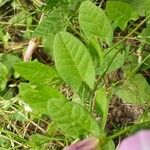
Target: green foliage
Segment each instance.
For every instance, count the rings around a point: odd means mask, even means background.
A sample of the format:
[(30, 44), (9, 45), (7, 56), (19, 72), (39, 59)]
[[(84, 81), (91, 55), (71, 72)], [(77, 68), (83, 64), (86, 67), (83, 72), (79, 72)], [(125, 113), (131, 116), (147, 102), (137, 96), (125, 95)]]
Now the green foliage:
[(113, 140), (108, 140), (106, 144), (103, 146), (103, 150), (115, 150), (115, 142), (114, 144)]
[(31, 142), (29, 142), (32, 148), (37, 149), (35, 150), (39, 150), (44, 148), (45, 149), (47, 145), (48, 147), (47, 143), (50, 141), (50, 137), (47, 137), (43, 135), (39, 134), (33, 134), (32, 136), (31, 134), (30, 141)]
[(64, 20), (66, 16), (64, 16), (62, 9), (63, 8), (57, 8), (59, 9), (54, 9), (53, 11), (48, 14), (47, 15), (44, 20), (40, 23), (34, 31), (33, 36), (46, 37), (48, 38), (52, 36), (53, 34), (53, 36), (57, 33), (63, 30), (64, 30), (64, 29), (66, 25), (66, 24), (65, 20)]
[(130, 6), (131, 4), (131, 6), (135, 11), (136, 13), (142, 16), (145, 16), (150, 9), (150, 4), (149, 6), (150, 0), (137, 0), (139, 1), (135, 0), (116, 0), (118, 1), (122, 1), (128, 3)]
[(112, 20), (115, 24), (123, 30), (127, 27), (127, 22), (132, 19), (133, 15), (136, 16), (132, 13), (135, 13), (132, 7), (128, 4), (124, 2), (116, 1), (108, 1), (106, 7), (107, 13), (108, 15)]
[[(55, 6), (60, 2), (60, 0), (47, 0), (47, 2), (46, 3), (47, 5), (46, 5), (46, 8), (51, 9)], [(63, 1), (61, 0), (61, 1)]]
[(96, 6), (92, 3), (88, 1), (84, 1), (80, 6), (79, 13), (79, 21), (80, 27), (83, 31), (85, 35), (89, 38), (93, 36), (99, 37), (101, 41), (105, 42), (110, 45), (112, 41), (113, 38), (113, 34), (111, 25), (109, 20), (104, 11), (100, 8)]
[[(148, 114), (149, 102), (150, 98), (149, 75), (150, 54), (149, 53), (149, 26), (150, 0), (118, 0), (96, 1), (76, 0), (71, 0), (23, 1), (1, 1), (0, 6), (0, 53), (0, 105), (2, 109), (0, 112), (0, 124), (2, 128), (0, 132), (0, 147), (15, 149), (35, 149), (39, 150), (54, 149), (60, 149), (76, 140), (80, 140), (92, 136), (96, 136), (100, 141), (101, 149), (107, 150), (114, 150), (120, 136), (128, 131), (131, 132), (149, 126), (149, 115), (143, 116), (133, 122), (133, 128), (129, 127), (123, 129), (125, 123), (121, 124), (122, 120), (119, 125), (112, 122), (113, 126), (110, 131), (109, 127), (111, 120), (107, 114), (111, 114), (110, 104), (114, 97), (122, 100), (127, 103), (132, 103), (143, 107), (147, 104), (144, 114)], [(33, 37), (38, 38), (39, 44), (33, 54), (32, 60), (38, 59), (34, 61), (24, 62), (19, 58), (27, 45), (31, 32)], [(45, 56), (43, 50), (50, 54)], [(117, 112), (115, 117), (118, 119)], [(114, 126), (117, 131), (114, 132)], [(113, 140), (115, 137), (115, 145)], [(48, 63), (44, 64), (40, 62)]]
[(11, 0), (0, 0), (0, 8), (2, 6), (9, 1)]
[(101, 118), (100, 125), (100, 130), (103, 132), (105, 132), (105, 127), (107, 120), (108, 111), (109, 107), (109, 100), (107, 98), (106, 92), (104, 88), (99, 88), (96, 93), (96, 105), (97, 113), (100, 114), (102, 119)]
[(124, 84), (117, 88), (116, 92), (115, 93), (116, 95), (125, 101), (129, 102), (130, 103), (141, 104), (145, 104), (143, 103), (149, 102), (150, 98), (150, 87), (145, 78), (140, 74), (136, 74), (134, 77), (125, 81)]
[(0, 41), (2, 41), (4, 48), (7, 48), (8, 46), (8, 41), (10, 38), (10, 36), (8, 32), (4, 32), (2, 27), (1, 29), (1, 26), (0, 25)]
[(52, 118), (58, 127), (59, 128), (67, 134), (68, 136), (76, 138), (82, 137), (88, 135), (92, 135), (99, 136), (100, 134), (99, 128), (96, 122), (88, 112), (81, 106), (75, 103), (67, 101), (67, 100), (57, 98), (53, 98), (49, 100), (48, 105), (48, 110), (49, 114)]
[(46, 50), (48, 54), (52, 56), (52, 47), (54, 38), (57, 33), (61, 31), (64, 31), (66, 26), (67, 26), (67, 22), (66, 17), (67, 19), (67, 13), (66, 15), (65, 9), (64, 9), (61, 7), (58, 8), (53, 10), (48, 14), (47, 15), (43, 21), (37, 26), (33, 33), (33, 36), (41, 37), (43, 40), (43, 42), (45, 49)]
[(42, 85), (43, 84), (47, 84), (49, 83), (54, 79), (58, 78), (58, 75), (54, 67), (49, 67), (48, 65), (44, 65), (44, 64), (38, 62), (38, 61), (35, 61), (31, 62), (21, 62), (16, 64), (15, 67), (14, 67), (17, 72), (18, 73), (23, 77), (28, 80), (36, 84)]
[(2, 60), (2, 62), (7, 68), (9, 72), (9, 75), (12, 75), (14, 72), (13, 66), (17, 63), (21, 61), (21, 60), (18, 56), (9, 54), (3, 54), (2, 57), (1, 62)]
[[(117, 47), (119, 48), (117, 49), (116, 48), (111, 51), (110, 53), (108, 49), (108, 53), (107, 50), (104, 54), (105, 58), (104, 56), (102, 63), (98, 69), (97, 71), (100, 75), (104, 73), (106, 70), (107, 68), (107, 74), (113, 71), (118, 69), (124, 64), (125, 60), (125, 54), (124, 50), (122, 53), (121, 48)], [(118, 49), (120, 49), (120, 52), (116, 52), (118, 51)]]
[[(95, 71), (93, 63), (91, 58), (85, 45), (75, 37), (72, 35), (66, 32), (62, 32), (58, 34), (57, 34), (54, 41), (54, 57), (56, 68), (58, 72), (64, 81), (74, 89), (74, 90), (78, 91), (84, 82), (92, 89), (94, 85)], [(90, 71), (90, 75), (89, 73)]]
[(20, 84), (19, 89), (19, 96), (27, 103), (39, 113), (42, 114), (48, 114), (46, 107), (47, 109), (48, 100), (51, 98), (58, 98), (63, 97), (54, 87), (50, 87), (45, 85), (46, 86), (37, 86), (25, 83), (21, 83), (23, 84)]
[(0, 91), (3, 91), (5, 89), (8, 79), (8, 70), (6, 66), (0, 62)]

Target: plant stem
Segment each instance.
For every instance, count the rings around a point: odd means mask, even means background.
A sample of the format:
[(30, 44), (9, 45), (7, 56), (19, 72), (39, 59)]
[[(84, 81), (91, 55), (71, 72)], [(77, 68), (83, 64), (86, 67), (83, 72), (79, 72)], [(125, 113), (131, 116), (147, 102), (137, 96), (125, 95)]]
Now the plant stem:
[(131, 31), (133, 32), (131, 32), (126, 36), (118, 42), (111, 48), (110, 49), (108, 52), (108, 53), (104, 54), (106, 55), (119, 45), (120, 44), (126, 39), (128, 38), (142, 26), (150, 17), (150, 15), (148, 16), (139, 24), (138, 25), (134, 30)]
[[(134, 32), (140, 28), (150, 16), (149, 16), (145, 18), (136, 28), (125, 37), (117, 43), (111, 48), (107, 54), (115, 48), (124, 41), (127, 37), (131, 36)], [(106, 69), (102, 75), (100, 76), (99, 77), (96, 84), (95, 85), (94, 90), (97, 90), (97, 88), (99, 84), (99, 83), (103, 77), (104, 77), (108, 70), (113, 61), (120, 51), (120, 49), (117, 50), (119, 51), (117, 51), (112, 59), (108, 65)]]
[[(118, 137), (123, 134), (129, 131), (129, 130), (133, 127), (129, 126), (128, 127), (112, 135), (108, 136), (108, 139), (111, 140), (117, 137)], [(132, 124), (132, 126), (133, 126), (133, 125)]]
[(130, 78), (133, 74), (134, 76), (134, 74), (143, 63), (149, 58), (150, 58), (150, 54), (146, 56), (141, 62), (141, 63), (138, 64), (132, 71), (129, 76)]
[[(109, 68), (113, 61), (119, 53), (120, 51), (120, 49), (118, 49), (118, 50), (115, 54), (105, 70), (102, 75), (98, 77), (97, 81), (92, 91), (91, 92), (90, 96), (89, 97), (90, 104), (89, 109), (90, 112), (92, 112), (93, 100), (95, 93), (95, 92), (98, 88), (98, 86), (102, 79), (106, 74)], [(131, 31), (133, 32), (131, 32), (117, 43), (113, 46), (112, 46), (108, 52), (108, 53), (105, 54), (105, 56), (109, 53), (120, 44), (129, 37), (143, 25), (150, 17), (150, 15), (146, 17), (134, 30)], [(138, 64), (137, 68), (139, 66)]]
[(124, 134), (132, 129), (134, 129), (134, 128), (139, 126), (143, 124), (145, 125), (148, 124), (149, 126), (150, 122), (150, 121), (144, 121), (146, 122), (139, 123), (132, 125), (130, 125), (124, 129), (113, 134), (107, 137), (109, 141), (110, 140), (111, 140), (115, 138), (120, 136), (120, 135)]

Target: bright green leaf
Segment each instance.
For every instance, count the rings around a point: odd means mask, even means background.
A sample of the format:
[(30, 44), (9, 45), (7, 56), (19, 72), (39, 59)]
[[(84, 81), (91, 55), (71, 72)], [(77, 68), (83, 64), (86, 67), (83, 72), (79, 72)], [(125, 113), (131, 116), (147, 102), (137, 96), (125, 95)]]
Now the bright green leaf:
[(5, 49), (9, 48), (8, 47), (8, 41), (10, 38), (10, 37), (9, 33), (5, 31), (4, 33), (3, 28), (0, 27), (0, 41), (2, 41), (2, 43)]
[(128, 102), (131, 103), (139, 104), (143, 104), (149, 101), (150, 99), (150, 87), (146, 80), (141, 74), (138, 74), (134, 76), (133, 79), (128, 80), (121, 86), (116, 89), (115, 93), (117, 96), (123, 100)]
[(58, 98), (63, 97), (56, 89), (45, 85), (44, 86), (36, 87), (36, 86), (25, 83), (21, 83), (23, 84), (20, 84), (19, 89), (19, 93), (20, 97), (34, 109), (36, 110), (41, 114), (47, 114), (47, 109), (44, 108), (47, 108), (47, 104), (49, 99), (52, 98)]
[[(121, 52), (117, 53), (118, 49), (113, 49), (112, 51), (108, 53), (106, 50), (105, 55), (105, 56), (103, 60), (103, 62), (99, 69), (97, 70), (98, 74), (99, 72), (101, 76), (103, 73), (107, 68), (109, 65), (108, 71), (107, 69), (107, 74), (113, 71), (118, 69), (124, 64), (125, 58), (125, 53), (120, 51)], [(113, 62), (112, 60), (113, 58)]]
[[(145, 16), (148, 10), (149, 12), (150, 8), (150, 0), (114, 0), (116, 1), (120, 1), (125, 2), (129, 4), (131, 5), (129, 6), (133, 6), (132, 7), (135, 11), (136, 13), (142, 16)], [(111, 1), (115, 1), (113, 0), (108, 0)]]
[(79, 10), (79, 23), (81, 28), (87, 37), (96, 36), (97, 36), (103, 41), (108, 43), (106, 44), (110, 44), (112, 41), (113, 37), (113, 33), (111, 25), (108, 18), (105, 13), (102, 9), (96, 6), (91, 2), (90, 1), (86, 1), (82, 3)]
[(94, 84), (95, 76), (95, 71), (93, 63), (89, 53), (87, 49), (82, 42), (72, 35), (66, 32), (62, 32), (58, 34), (57, 34), (54, 41), (54, 51), (53, 51), (56, 68), (58, 72), (64, 81), (69, 85), (75, 90), (78, 91), (84, 81), (90, 88), (93, 88)]
[(52, 79), (57, 78), (58, 78), (58, 75), (56, 71), (53, 67), (49, 67), (49, 66), (36, 61), (31, 61), (29, 62), (22, 62), (15, 64), (15, 66), (14, 67), (17, 72), (18, 73), (26, 79), (34, 83), (39, 84), (44, 84), (49, 83)]
[(127, 22), (132, 19), (132, 18), (134, 11), (132, 7), (128, 4), (124, 2), (116, 1), (108, 1), (106, 7), (107, 13), (109, 17), (113, 20), (115, 24), (121, 28), (123, 31), (127, 26)]
[(30, 136), (30, 140), (29, 143), (32, 147), (33, 148), (36, 150), (42, 150), (46, 149), (46, 147), (50, 141), (52, 139), (50, 137), (42, 135), (43, 134), (33, 134)]
[(104, 88), (100, 87), (102, 88), (99, 88), (96, 92), (96, 105), (97, 113), (101, 115), (102, 117), (101, 116), (100, 128), (103, 133), (105, 131), (105, 127), (107, 120), (108, 111), (109, 107), (109, 100), (107, 98), (106, 92)]
[(115, 142), (114, 144), (113, 140), (108, 140), (103, 147), (103, 149), (101, 150), (115, 150)]
[(92, 135), (99, 136), (100, 133), (99, 128), (96, 122), (92, 116), (81, 106), (75, 103), (68, 101), (67, 101), (63, 99), (53, 98), (49, 100), (48, 105), (48, 111), (50, 116), (56, 124), (58, 128), (59, 128), (63, 131), (69, 136), (76, 138), (78, 138), (82, 136)]
[(8, 70), (10, 75), (12, 75), (14, 70), (13, 69), (13, 65), (16, 64), (16, 63), (21, 61), (21, 59), (17, 56), (10, 54), (3, 54), (2, 56), (2, 60), (1, 60), (4, 65), (6, 66)]
[(8, 70), (6, 66), (2, 63), (0, 61), (0, 91), (3, 91), (5, 89), (8, 79)]
[(16, 14), (10, 19), (8, 23), (11, 24), (26, 24), (27, 19), (30, 18), (31, 18), (29, 12), (27, 11), (20, 11), (20, 12)]

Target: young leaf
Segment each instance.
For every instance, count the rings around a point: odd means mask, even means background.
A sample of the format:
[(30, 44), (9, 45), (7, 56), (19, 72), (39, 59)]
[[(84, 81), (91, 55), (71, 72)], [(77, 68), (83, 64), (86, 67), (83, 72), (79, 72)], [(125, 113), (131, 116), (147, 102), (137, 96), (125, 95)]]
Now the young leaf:
[(57, 78), (58, 78), (58, 75), (55, 69), (46, 65), (43, 64), (37, 61), (31, 61), (29, 62), (22, 62), (15, 64), (15, 66), (14, 67), (17, 72), (18, 73), (26, 79), (36, 84), (45, 84), (51, 81), (52, 79)]
[(89, 53), (87, 49), (82, 42), (72, 35), (66, 32), (62, 32), (58, 34), (57, 34), (54, 40), (54, 51), (53, 51), (56, 68), (58, 72), (64, 81), (69, 85), (75, 90), (78, 91), (84, 81), (85, 83), (92, 89), (94, 85), (95, 73), (95, 71), (93, 63)]
[(45, 85), (46, 86), (42, 86), (38, 87), (25, 83), (21, 83), (19, 87), (19, 96), (34, 109), (36, 110), (41, 114), (47, 114), (47, 109), (46, 109), (48, 101), (51, 98), (58, 98), (63, 97), (56, 89)]
[(138, 75), (135, 75), (133, 79), (128, 80), (121, 86), (116, 89), (115, 94), (120, 98), (125, 101), (130, 102), (128, 103), (143, 104), (149, 101), (150, 99), (150, 87), (146, 80), (141, 74), (136, 74)]
[(96, 36), (98, 36), (100, 39), (108, 44), (110, 44), (112, 41), (113, 37), (113, 33), (111, 25), (108, 18), (107, 17), (104, 11), (100, 8), (96, 6), (91, 2), (89, 1), (84, 1), (86, 2), (82, 2), (82, 3), (79, 10), (79, 23), (81, 28), (87, 37)]
[[(125, 58), (125, 53), (123, 52), (121, 53), (120, 51), (116, 56), (116, 52), (119, 50), (117, 49), (113, 49), (112, 51), (107, 54), (104, 54), (106, 56), (103, 58), (103, 62), (99, 69), (97, 71), (100, 75), (103, 74), (103, 73), (106, 69), (109, 65), (108, 71), (107, 69), (107, 74), (113, 71), (118, 69), (119, 68), (124, 64)], [(105, 52), (107, 53), (107, 51)], [(113, 62), (112, 60), (113, 58)]]
[(8, 70), (6, 66), (2, 63), (0, 61), (0, 91), (3, 91), (5, 88), (7, 83), (8, 77)]
[(81, 106), (75, 103), (61, 99), (57, 98), (53, 98), (49, 100), (48, 105), (48, 111), (50, 116), (56, 124), (58, 128), (59, 128), (63, 131), (69, 136), (76, 138), (78, 138), (82, 136), (92, 135), (97, 136), (99, 136), (100, 133), (99, 128), (96, 122), (92, 116)]
[(101, 87), (101, 88), (98, 89), (96, 93), (96, 105), (97, 113), (101, 115), (102, 117), (100, 124), (100, 129), (103, 133), (105, 131), (105, 127), (107, 120), (108, 111), (109, 107), (109, 101), (108, 101), (105, 89)]
[(108, 1), (106, 7), (107, 13), (110, 18), (114, 21), (117, 26), (118, 26), (123, 30), (127, 27), (127, 23), (131, 18), (132, 20), (132, 18), (134, 11), (132, 7), (128, 4), (124, 2), (116, 1)]

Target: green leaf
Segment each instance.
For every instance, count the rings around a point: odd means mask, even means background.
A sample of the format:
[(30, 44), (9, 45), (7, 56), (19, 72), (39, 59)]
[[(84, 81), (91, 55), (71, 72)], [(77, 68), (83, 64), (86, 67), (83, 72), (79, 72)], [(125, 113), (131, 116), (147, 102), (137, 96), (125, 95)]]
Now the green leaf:
[(9, 33), (5, 31), (4, 33), (4, 29), (0, 26), (0, 42), (1, 40), (4, 47), (4, 49), (8, 49), (8, 41), (10, 38), (10, 37)]
[[(104, 54), (105, 56), (103, 60), (103, 62), (99, 69), (97, 71), (101, 76), (105, 70), (109, 65), (108, 71), (107, 69), (107, 74), (113, 71), (118, 69), (124, 64), (125, 58), (125, 53), (120, 51), (117, 55), (117, 53), (118, 49), (114, 49), (110, 52), (106, 51)], [(113, 62), (112, 60), (113, 58)]]
[(116, 89), (115, 94), (120, 98), (125, 101), (130, 102), (128, 103), (143, 104), (150, 101), (150, 87), (145, 78), (140, 74), (136, 74), (133, 78), (133, 79), (128, 80), (121, 86)]
[(36, 147), (36, 150), (43, 150), (43, 147), (45, 150), (47, 145), (48, 146), (49, 141), (50, 143), (51, 138), (43, 135), (41, 134), (33, 134), (30, 136), (30, 140), (29, 143), (32, 147), (33, 148), (35, 149)]
[(10, 54), (3, 54), (2, 57), (2, 61), (1, 59), (2, 62), (7, 68), (9, 72), (9, 75), (12, 75), (14, 71), (13, 68), (14, 64), (16, 64), (16, 63), (21, 61), (21, 59), (17, 56)]
[(77, 104), (63, 99), (53, 98), (49, 100), (48, 105), (48, 111), (53, 120), (56, 124), (58, 128), (59, 128), (63, 131), (69, 136), (74, 138), (78, 138), (82, 136), (92, 135), (97, 136), (99, 136), (100, 133), (99, 128), (96, 122), (92, 116), (81, 106)]
[(105, 127), (107, 120), (108, 111), (109, 107), (109, 100), (107, 98), (106, 92), (104, 88), (103, 87), (99, 88), (96, 92), (96, 107), (97, 113), (101, 115), (102, 116), (100, 124), (100, 130), (103, 132), (105, 132)]
[(16, 14), (14, 15), (13, 16), (9, 21), (8, 23), (11, 24), (27, 24), (27, 19), (30, 18), (32, 19), (29, 12), (27, 11), (21, 11)]
[(0, 61), (0, 91), (3, 91), (5, 89), (8, 79), (8, 70), (6, 66), (2, 63)]
[(86, 2), (82, 2), (82, 3), (79, 10), (79, 23), (81, 28), (87, 37), (96, 36), (98, 36), (100, 39), (108, 44), (110, 44), (112, 41), (113, 37), (113, 33), (111, 25), (108, 18), (105, 13), (102, 9), (96, 6), (91, 2), (89, 1), (84, 1)]
[[(60, 7), (61, 8), (54, 9), (47, 16), (37, 27), (33, 33), (33, 36), (40, 37), (42, 37), (44, 46), (45, 49), (46, 47), (46, 52), (50, 55), (52, 56), (52, 47), (54, 38), (57, 33), (61, 31), (64, 31), (66, 26), (67, 26), (67, 21), (64, 19), (67, 17), (66, 13), (64, 9)], [(49, 43), (49, 47), (47, 47), (47, 43)]]
[(61, 93), (58, 92), (54, 87), (50, 87), (45, 85), (46, 86), (40, 86), (40, 87), (25, 83), (21, 83), (19, 87), (19, 96), (34, 109), (38, 111), (38, 113), (43, 114), (47, 114), (47, 109), (44, 108), (47, 108), (47, 104), (49, 99), (52, 98), (58, 98), (63, 97)]
[(62, 32), (58, 34), (57, 34), (54, 41), (54, 53), (53, 51), (56, 68), (58, 72), (64, 81), (69, 85), (75, 90), (78, 91), (84, 81), (91, 89), (92, 89), (94, 85), (95, 75), (95, 71), (93, 63), (89, 53), (88, 52), (87, 48), (85, 46), (82, 42), (72, 35), (66, 32)]
[(134, 11), (132, 7), (128, 4), (124, 2), (116, 1), (108, 1), (106, 7), (107, 13), (110, 18), (111, 19), (112, 19), (117, 26), (119, 26), (123, 31), (127, 26), (127, 22), (132, 19), (132, 18)]
[[(149, 11), (150, 10), (150, 6), (149, 3), (150, 5), (150, 0), (115, 0), (116, 1), (120, 1), (125, 2), (131, 5), (133, 9), (134, 9), (136, 13), (142, 16), (145, 16), (148, 10)], [(114, 1), (114, 0), (110, 0), (113, 1)]]
[(63, 1), (61, 0), (47, 0), (46, 5), (45, 7), (49, 9), (51, 9), (57, 5), (60, 1)]
[(146, 26), (147, 27), (143, 29), (141, 34), (139, 36), (143, 42), (148, 43), (146, 44), (150, 44), (150, 22), (149, 20)]
[(63, 12), (64, 13), (62, 9), (63, 8), (57, 8), (59, 9), (55, 9), (49, 13), (46, 17), (37, 27), (34, 31), (33, 36), (46, 37), (50, 37), (48, 36), (54, 35), (59, 32), (63, 30), (64, 30), (64, 29), (66, 25), (66, 21), (64, 20), (66, 16), (63, 16)]
[(103, 145), (103, 150), (115, 150), (115, 142), (114, 144), (113, 140), (108, 140), (104, 146)]
[(50, 67), (37, 61), (31, 61), (29, 62), (22, 62), (15, 64), (15, 66), (14, 67), (17, 72), (18, 73), (26, 79), (36, 84), (44, 84), (49, 83), (52, 79), (57, 78), (58, 78), (58, 75), (56, 71), (53, 67)]

